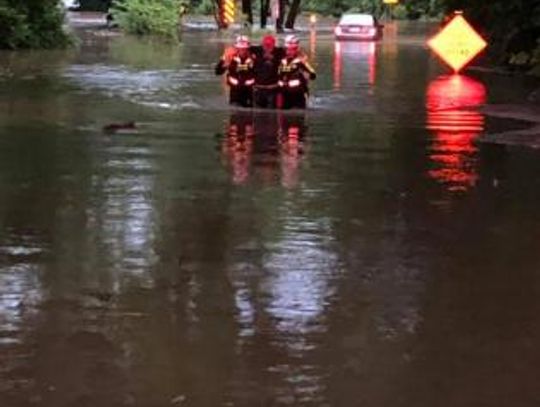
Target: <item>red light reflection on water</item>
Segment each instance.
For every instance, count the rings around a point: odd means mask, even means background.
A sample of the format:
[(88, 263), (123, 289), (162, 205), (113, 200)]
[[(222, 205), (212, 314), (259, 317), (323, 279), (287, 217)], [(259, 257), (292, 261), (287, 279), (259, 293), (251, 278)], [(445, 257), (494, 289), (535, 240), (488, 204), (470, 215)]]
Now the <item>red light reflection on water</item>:
[(245, 184), (255, 175), (258, 181), (269, 185), (277, 180), (286, 188), (294, 188), (298, 183), (300, 162), (304, 154), (304, 143), (305, 131), (304, 116), (284, 115), (279, 114), (275, 116), (268, 115), (256, 121), (249, 113), (232, 114), (226, 128), (226, 136), (222, 139), (220, 148), (224, 165), (229, 169), (233, 183), (237, 185)]
[(462, 75), (441, 76), (430, 83), (427, 90), (426, 106), (427, 112), (427, 128), (435, 135), (430, 156), (434, 169), (429, 171), (429, 176), (439, 182), (448, 186), (451, 191), (463, 191), (475, 185), (478, 177), (474, 164), (474, 155), (477, 150), (473, 143), (475, 139), (484, 129), (484, 115), (477, 110), (486, 101), (486, 90), (484, 85), (480, 82)]
[(360, 73), (367, 71), (367, 80), (370, 85), (374, 85), (376, 78), (376, 44), (373, 42), (343, 42), (335, 41), (334, 46), (333, 75), (334, 89), (338, 90), (342, 87), (343, 77), (343, 65), (351, 67), (354, 71)]
[(316, 30), (311, 30), (310, 33), (309, 41), (310, 47), (310, 59), (312, 63), (314, 63), (316, 59), (316, 52), (317, 38), (317, 34)]
[(340, 42), (334, 42), (334, 53), (333, 70), (334, 88), (339, 90), (341, 86), (342, 68), (342, 48)]
[(227, 129), (227, 137), (224, 138), (221, 148), (222, 153), (229, 163), (232, 177), (233, 184), (243, 184), (248, 180), (249, 176), (251, 161), (251, 157), (253, 146), (254, 127), (251, 117), (247, 116), (239, 119), (235, 116), (230, 122)]

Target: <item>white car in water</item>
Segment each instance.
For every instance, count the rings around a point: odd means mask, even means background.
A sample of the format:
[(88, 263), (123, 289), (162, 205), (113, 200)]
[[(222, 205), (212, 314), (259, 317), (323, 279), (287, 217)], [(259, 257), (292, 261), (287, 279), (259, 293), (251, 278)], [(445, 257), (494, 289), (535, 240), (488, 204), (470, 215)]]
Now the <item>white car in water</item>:
[(344, 14), (341, 18), (334, 30), (335, 36), (337, 40), (377, 40), (382, 37), (383, 25), (379, 24), (377, 20), (373, 15), (367, 14)]
[(65, 9), (67, 10), (74, 9), (79, 7), (79, 3), (78, 0), (62, 0), (62, 3)]

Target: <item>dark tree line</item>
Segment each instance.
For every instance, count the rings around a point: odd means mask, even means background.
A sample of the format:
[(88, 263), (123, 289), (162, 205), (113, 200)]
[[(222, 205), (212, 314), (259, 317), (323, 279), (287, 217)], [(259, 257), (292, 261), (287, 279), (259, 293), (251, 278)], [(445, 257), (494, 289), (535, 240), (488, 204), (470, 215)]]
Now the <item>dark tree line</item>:
[(455, 9), (462, 9), (469, 19), (489, 38), (492, 55), (497, 58), (497, 62), (507, 62), (514, 55), (521, 53), (528, 54), (529, 58), (525, 58), (526, 65), (540, 65), (540, 0), (511, 0), (506, 1), (498, 0), (489, 1), (479, 0), (445, 0), (446, 7), (450, 10)]
[[(424, 16), (439, 18), (456, 9), (461, 9), (480, 31), (489, 38), (491, 55), (499, 62), (510, 62), (518, 60), (525, 66), (540, 65), (540, 0), (400, 0), (400, 4), (393, 9), (404, 18), (417, 18)], [(63, 15), (59, 0), (0, 0), (0, 48), (48, 48), (62, 46), (68, 43), (68, 38), (62, 29)], [(296, 19), (300, 11), (313, 11), (321, 14), (337, 16), (346, 11), (361, 11), (380, 14), (383, 9), (382, 0), (279, 0), (280, 12), (276, 20), (276, 28), (279, 32), (285, 28), (294, 28)], [(254, 24), (257, 19), (262, 27), (267, 27), (271, 6), (271, 0), (237, 0), (239, 14), (244, 14), (247, 24)], [(174, 0), (184, 5), (189, 13), (214, 13), (219, 22), (219, 0)], [(114, 0), (79, 0), (81, 9), (107, 11)], [(150, 5), (155, 1), (162, 5), (164, 0), (146, 0)], [(132, 0), (115, 0), (127, 2)]]
[(0, 0), (0, 49), (39, 48), (55, 48), (67, 45), (70, 41), (68, 35), (62, 30), (63, 20), (63, 13), (58, 4), (58, 0)]
[[(268, 23), (268, 18), (271, 13), (272, 0), (242, 0), (239, 2), (241, 6), (240, 10), (244, 15), (248, 24), (253, 25), (255, 21), (254, 15), (258, 12), (259, 21), (261, 28), (265, 28)], [(277, 0), (279, 3), (279, 14), (276, 20), (276, 29), (281, 32), (284, 27), (293, 29), (295, 24), (296, 18), (300, 11), (302, 0)], [(221, 28), (225, 28), (222, 21), (219, 18), (219, 12), (221, 0), (185, 0), (187, 8), (193, 12), (208, 11), (208, 6), (210, 2), (212, 11), (216, 18), (217, 23)], [(79, 0), (80, 10), (99, 11), (107, 11), (112, 4), (113, 0)]]

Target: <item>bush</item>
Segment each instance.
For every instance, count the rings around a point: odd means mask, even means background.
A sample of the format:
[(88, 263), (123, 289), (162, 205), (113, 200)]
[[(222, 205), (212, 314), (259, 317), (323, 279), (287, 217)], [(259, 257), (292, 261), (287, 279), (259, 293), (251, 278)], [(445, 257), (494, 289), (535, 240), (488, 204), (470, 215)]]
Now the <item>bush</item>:
[(313, 0), (308, 0), (303, 5), (303, 9), (308, 11), (312, 11), (324, 15), (332, 15), (337, 17), (350, 8), (350, 6), (346, 1), (338, 0), (325, 1)]
[(532, 60), (532, 64), (531, 73), (535, 74), (536, 76), (540, 76), (540, 39), (538, 39), (537, 43), (537, 47), (533, 53)]
[(408, 12), (406, 7), (402, 4), (398, 4), (398, 5), (394, 7), (393, 13), (393, 17), (398, 20), (404, 20), (408, 18)]
[(536, 30), (524, 30), (515, 35), (509, 43), (507, 47), (506, 60), (507, 64), (510, 68), (525, 71), (539, 72), (538, 71), (540, 64), (540, 28)]
[(70, 44), (70, 38), (63, 29), (64, 13), (57, 0), (0, 0), (0, 48), (6, 49), (29, 48), (61, 48)]
[(379, 17), (382, 13), (383, 9), (383, 2), (380, 0), (331, 0), (327, 1), (313, 0), (306, 0), (302, 7), (305, 11), (313, 11), (325, 15), (332, 15), (337, 17), (346, 12), (356, 12), (369, 13)]
[(196, 5), (195, 11), (197, 14), (210, 15), (214, 15), (215, 3), (213, 0), (202, 0), (201, 2)]
[(27, 42), (31, 34), (29, 28), (23, 15), (17, 13), (15, 9), (8, 7), (4, 5), (0, 5), (0, 48), (14, 49), (19, 47)]
[(181, 0), (115, 0), (111, 10), (113, 17), (117, 22), (120, 27), (129, 33), (137, 35), (155, 35), (176, 40), (178, 37), (178, 28)]

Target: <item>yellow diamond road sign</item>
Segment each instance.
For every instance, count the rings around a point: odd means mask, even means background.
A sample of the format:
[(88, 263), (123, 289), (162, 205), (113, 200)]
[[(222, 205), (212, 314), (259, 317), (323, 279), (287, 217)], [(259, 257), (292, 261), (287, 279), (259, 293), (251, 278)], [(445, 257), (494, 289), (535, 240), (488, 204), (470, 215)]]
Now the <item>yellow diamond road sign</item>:
[(456, 72), (460, 70), (483, 50), (487, 45), (483, 38), (478, 34), (462, 16), (458, 14), (437, 34), (433, 38), (428, 41), (428, 46)]

